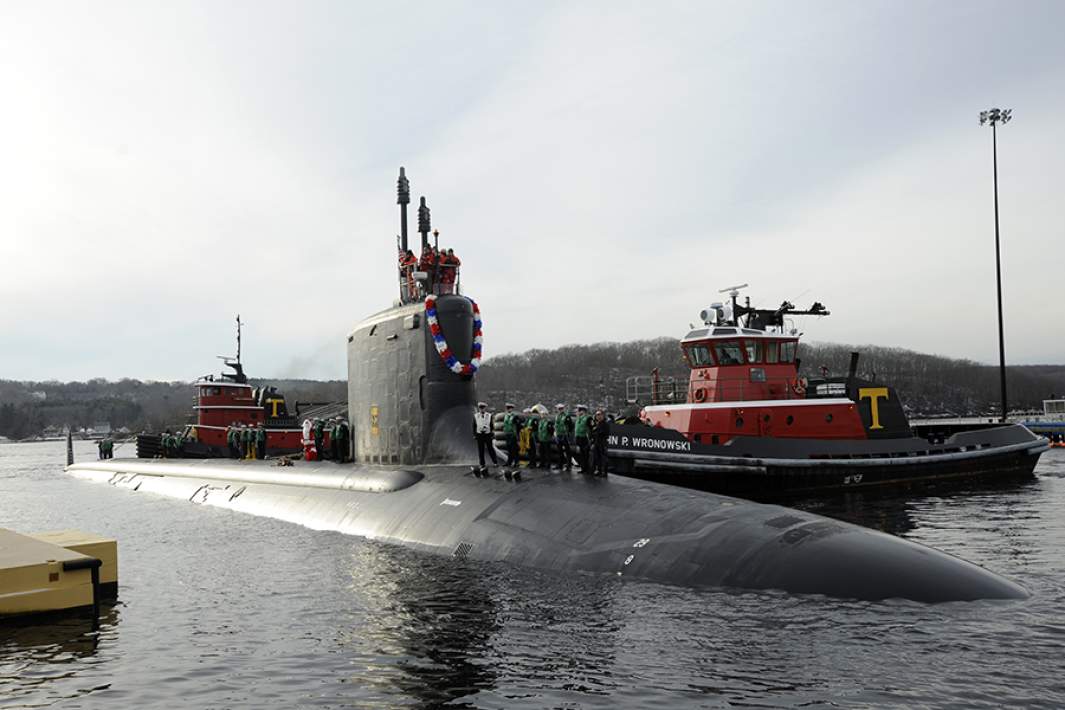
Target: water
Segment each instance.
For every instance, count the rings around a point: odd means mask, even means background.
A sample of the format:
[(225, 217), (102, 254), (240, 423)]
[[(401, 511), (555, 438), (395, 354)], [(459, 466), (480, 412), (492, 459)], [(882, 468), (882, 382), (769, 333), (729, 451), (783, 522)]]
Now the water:
[[(98, 633), (81, 619), (41, 626), (0, 625), (0, 707), (145, 707), (188, 708), (437, 707), (541, 708), (626, 707), (1063, 707), (1065, 696), (1065, 449), (1045, 454), (1032, 483), (975, 490), (802, 502), (801, 507), (889, 531), (949, 551), (1011, 577), (1034, 592), (1030, 601), (959, 603), (929, 606), (909, 602), (867, 603), (780, 594), (693, 590), (589, 576), (564, 577), (498, 564), (456, 562), (364, 540), (68, 478), (62, 472), (64, 443), (0, 445), (0, 525), (23, 531), (76, 527), (117, 537), (120, 543), (120, 602), (106, 610)], [(79, 460), (95, 456), (92, 444), (78, 444)]]

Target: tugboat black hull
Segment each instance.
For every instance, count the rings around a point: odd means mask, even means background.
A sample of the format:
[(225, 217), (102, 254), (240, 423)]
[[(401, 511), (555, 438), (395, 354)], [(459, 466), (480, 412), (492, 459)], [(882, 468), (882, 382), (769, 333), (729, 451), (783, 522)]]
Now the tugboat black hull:
[(617, 426), (612, 437), (611, 462), (617, 471), (633, 477), (757, 500), (777, 500), (797, 496), (941, 480), (1013, 480), (1031, 477), (1039, 456), (1049, 447), (1046, 441), (1019, 425), (958, 434), (937, 445), (920, 438), (870, 441), (828, 441), (775, 439), (752, 437), (738, 438), (721, 447), (690, 443), (671, 430), (638, 426)]

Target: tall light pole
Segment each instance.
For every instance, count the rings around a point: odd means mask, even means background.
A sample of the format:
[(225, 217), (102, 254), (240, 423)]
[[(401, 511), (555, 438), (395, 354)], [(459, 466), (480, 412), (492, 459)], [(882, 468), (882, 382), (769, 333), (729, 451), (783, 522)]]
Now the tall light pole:
[(1000, 363), (1001, 409), (1001, 421), (1005, 422), (1007, 415), (1007, 398), (1004, 347), (1004, 339), (1000, 245), (997, 176), (997, 137), (996, 128), (998, 123), (1007, 124), (1011, 119), (1011, 109), (992, 108), (986, 111), (980, 111), (980, 125), (990, 124), (992, 128), (993, 144), (993, 165), (996, 263), (997, 295)]

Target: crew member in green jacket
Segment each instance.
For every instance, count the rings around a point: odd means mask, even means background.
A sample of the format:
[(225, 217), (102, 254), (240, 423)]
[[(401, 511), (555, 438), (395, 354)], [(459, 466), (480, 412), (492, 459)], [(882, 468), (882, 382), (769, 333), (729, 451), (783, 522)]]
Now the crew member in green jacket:
[(313, 430), (314, 434), (315, 447), (319, 460), (326, 458), (326, 453), (323, 448), (323, 442), (325, 426), (323, 420), (316, 418), (314, 422)]
[(545, 469), (550, 468), (553, 425), (549, 416), (546, 414), (540, 417), (538, 428), (538, 443), (540, 466)]
[(266, 459), (266, 451), (267, 433), (264, 427), (260, 423), (255, 432), (255, 441), (257, 458), (262, 459)]
[(337, 432), (340, 462), (347, 462), (350, 457), (350, 426), (345, 418), (342, 417), (338, 419)]
[(555, 439), (557, 447), (558, 457), (558, 467), (560, 471), (564, 469), (568, 471), (572, 469), (572, 456), (569, 439), (572, 429), (572, 417), (565, 410), (565, 405), (561, 403), (556, 405), (557, 413), (555, 420)]
[(252, 444), (252, 431), (250, 427), (246, 426), (242, 428), (241, 435), (242, 452), (244, 459), (249, 460), (254, 459), (254, 450)]
[(592, 423), (592, 419), (587, 410), (586, 406), (582, 404), (577, 404), (577, 415), (574, 427), (574, 435), (578, 450), (578, 461), (581, 473), (585, 474), (589, 472), (590, 437)]
[(507, 454), (506, 466), (518, 466), (518, 433), (520, 418), (514, 412), (514, 405), (509, 402), (505, 404), (505, 413), (503, 419), (502, 426), (506, 444)]
[(327, 425), (325, 430), (329, 438), (329, 444), (330, 458), (336, 463), (339, 459), (339, 442), (337, 417), (333, 417)]

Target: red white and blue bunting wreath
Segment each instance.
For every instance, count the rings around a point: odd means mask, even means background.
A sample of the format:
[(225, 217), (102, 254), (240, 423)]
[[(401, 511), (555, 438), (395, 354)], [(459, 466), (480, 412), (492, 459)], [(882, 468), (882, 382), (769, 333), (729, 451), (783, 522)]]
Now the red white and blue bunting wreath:
[(460, 375), (471, 375), (477, 371), (481, 362), (482, 346), (482, 323), (479, 308), (475, 301), (469, 299), (472, 305), (474, 320), (474, 337), (469, 363), (463, 363), (459, 360), (448, 346), (437, 319), (436, 302), (434, 296), (427, 296), (425, 300), (426, 315), (430, 331), (436, 348), (441, 358), (451, 371)]

